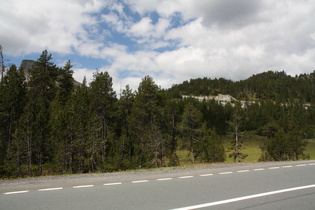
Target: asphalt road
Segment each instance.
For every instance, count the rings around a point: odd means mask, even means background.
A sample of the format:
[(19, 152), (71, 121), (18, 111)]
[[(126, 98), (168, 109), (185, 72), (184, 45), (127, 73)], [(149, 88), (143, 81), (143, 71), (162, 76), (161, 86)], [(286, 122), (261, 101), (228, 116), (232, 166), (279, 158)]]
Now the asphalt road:
[(297, 162), (278, 162), (266, 163), (234, 164), (182, 169), (171, 169), (143, 172), (118, 173), (37, 178), (12, 181), (1, 181), (0, 186), (0, 209), (130, 209), (248, 209), (306, 209), (315, 210), (315, 161), (299, 161)]

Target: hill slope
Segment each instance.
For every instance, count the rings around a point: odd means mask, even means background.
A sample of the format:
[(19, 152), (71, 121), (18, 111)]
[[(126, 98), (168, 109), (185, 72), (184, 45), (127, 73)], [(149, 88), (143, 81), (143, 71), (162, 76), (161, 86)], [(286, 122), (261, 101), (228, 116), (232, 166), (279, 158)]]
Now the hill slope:
[(203, 78), (193, 79), (189, 81), (185, 81), (181, 84), (175, 85), (167, 91), (176, 97), (183, 95), (206, 96), (211, 95), (228, 94), (239, 100), (244, 100), (248, 99), (253, 100), (266, 99), (278, 101), (287, 101), (297, 99), (305, 103), (314, 103), (315, 95), (315, 71), (310, 74), (303, 74), (293, 77), (283, 72), (268, 71), (263, 73), (254, 75), (245, 80), (237, 81), (233, 81), (222, 78), (218, 79)]

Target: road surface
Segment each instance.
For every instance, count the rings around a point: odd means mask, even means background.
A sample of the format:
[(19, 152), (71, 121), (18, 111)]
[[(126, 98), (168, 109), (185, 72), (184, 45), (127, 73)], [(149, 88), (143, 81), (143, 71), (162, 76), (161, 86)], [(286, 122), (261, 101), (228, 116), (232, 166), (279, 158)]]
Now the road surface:
[(170, 169), (153, 171), (86, 175), (82, 175), (25, 179), (13, 181), (1, 181), (0, 186), (0, 209), (118, 209), (248, 209), (252, 210), (261, 209), (315, 209), (315, 161), (299, 161), (297, 162), (277, 162), (267, 163), (233, 164), (210, 166), (185, 169)]

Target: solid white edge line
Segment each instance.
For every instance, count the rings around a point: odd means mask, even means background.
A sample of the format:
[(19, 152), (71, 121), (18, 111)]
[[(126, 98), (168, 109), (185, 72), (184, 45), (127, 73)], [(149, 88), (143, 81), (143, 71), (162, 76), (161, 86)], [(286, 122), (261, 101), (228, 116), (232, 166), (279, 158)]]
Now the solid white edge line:
[(245, 196), (241, 197), (224, 200), (218, 201), (202, 204), (178, 208), (172, 210), (185, 210), (198, 209), (208, 207), (225, 204), (239, 201), (251, 199), (261, 197), (277, 194), (293, 191), (301, 190), (311, 188), (315, 188), (315, 184), (313, 185), (309, 185), (297, 187), (290, 188), (279, 190), (262, 193)]
[(26, 193), (30, 191), (29, 190), (25, 190), (23, 191), (18, 191), (8, 192), (4, 193), (5, 195), (16, 194)]
[(184, 179), (193, 178), (193, 176), (184, 176), (180, 177), (177, 178), (181, 179)]
[(221, 175), (232, 174), (234, 172), (220, 172), (222, 173), (218, 173)]
[(94, 185), (83, 185), (79, 186), (73, 186), (73, 188), (85, 188), (94, 187)]
[(214, 174), (203, 174), (198, 176), (204, 177), (208, 176), (212, 176)]
[(37, 191), (50, 191), (57, 190), (61, 190), (64, 188), (62, 187), (58, 187), (56, 188), (50, 188), (40, 189)]
[(120, 182), (116, 182), (118, 183), (105, 183), (104, 186), (108, 186), (117, 185), (121, 185), (123, 183)]
[(132, 183), (144, 183), (149, 181), (147, 180), (139, 180), (135, 181), (132, 181)]
[(157, 179), (157, 181), (165, 181), (172, 180), (172, 178), (159, 178), (161, 179)]

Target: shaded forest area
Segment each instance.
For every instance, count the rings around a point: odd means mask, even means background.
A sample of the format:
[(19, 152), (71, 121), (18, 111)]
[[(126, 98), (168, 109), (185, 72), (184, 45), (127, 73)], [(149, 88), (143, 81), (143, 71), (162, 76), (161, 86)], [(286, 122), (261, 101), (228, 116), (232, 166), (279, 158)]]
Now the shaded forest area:
[[(283, 72), (270, 71), (255, 75), (245, 80), (235, 82), (230, 80), (205, 78), (186, 81), (166, 90), (158, 87), (151, 76), (144, 77), (137, 90), (133, 90), (127, 85), (118, 97), (114, 90), (111, 76), (106, 72), (95, 71), (93, 81), (88, 84), (85, 79), (81, 84), (75, 83), (70, 61), (61, 69), (51, 62), (52, 56), (44, 50), (26, 77), (23, 69), (12, 65), (1, 81), (0, 100), (0, 174), (1, 178), (73, 173), (106, 172), (121, 170), (170, 166), (179, 166), (178, 150), (189, 150), (189, 160), (194, 163), (224, 162), (226, 157), (225, 150), (233, 150), (232, 156), (237, 163), (247, 156), (242, 153), (242, 144), (246, 137), (246, 131), (254, 131), (259, 135), (266, 137), (259, 161), (290, 160), (306, 159), (309, 157), (304, 152), (307, 142), (305, 138), (315, 138), (315, 72), (292, 77)], [(214, 100), (200, 101), (193, 98), (182, 98), (181, 95), (202, 96), (216, 95), (219, 94), (229, 94), (237, 100), (224, 105)], [(230, 148), (223, 148), (222, 138), (231, 138)], [(245, 100), (245, 105), (240, 103)]]

